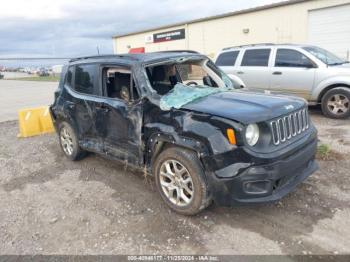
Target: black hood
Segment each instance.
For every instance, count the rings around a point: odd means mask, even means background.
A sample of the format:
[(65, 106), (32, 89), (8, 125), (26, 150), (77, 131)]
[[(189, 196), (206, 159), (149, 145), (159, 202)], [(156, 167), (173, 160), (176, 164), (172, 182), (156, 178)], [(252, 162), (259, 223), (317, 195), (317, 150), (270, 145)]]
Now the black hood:
[(306, 104), (305, 100), (298, 98), (286, 96), (268, 95), (267, 94), (255, 93), (244, 91), (231, 91), (229, 92), (223, 92), (210, 95), (196, 100), (181, 107), (188, 110), (190, 110), (205, 113), (230, 119), (246, 124), (264, 121), (292, 112), (305, 106)]

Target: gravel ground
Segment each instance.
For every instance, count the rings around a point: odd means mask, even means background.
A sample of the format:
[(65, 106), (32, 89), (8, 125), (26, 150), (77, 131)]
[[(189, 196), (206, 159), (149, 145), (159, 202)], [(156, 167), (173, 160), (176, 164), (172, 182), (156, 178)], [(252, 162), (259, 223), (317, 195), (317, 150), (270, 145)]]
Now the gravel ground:
[(308, 179), (293, 192), (278, 203), (265, 205), (227, 208), (213, 206), (194, 217), (184, 217), (169, 210), (161, 200), (151, 178), (146, 179), (143, 174), (127, 169), (123, 166), (93, 154), (78, 162), (70, 162), (61, 154), (55, 134), (23, 139), (16, 138), (18, 122), (14, 121), (0, 123), (0, 254), (197, 254), (335, 254), (350, 253), (350, 180), (349, 171), (350, 133), (349, 128), (350, 120), (330, 120), (323, 117), (317, 109), (313, 109), (312, 117), (318, 128), (321, 142), (331, 145), (333, 157), (326, 161), (319, 161), (320, 170)]

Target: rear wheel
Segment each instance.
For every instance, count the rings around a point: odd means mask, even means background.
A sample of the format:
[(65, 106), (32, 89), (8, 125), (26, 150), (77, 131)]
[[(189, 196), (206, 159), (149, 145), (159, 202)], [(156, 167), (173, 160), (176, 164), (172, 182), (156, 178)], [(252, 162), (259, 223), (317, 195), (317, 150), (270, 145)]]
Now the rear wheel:
[(338, 87), (340, 88), (335, 88), (330, 90), (323, 96), (322, 101), (322, 110), (324, 114), (325, 115), (331, 118), (335, 118), (340, 119), (346, 118), (350, 116), (350, 91), (348, 88), (344, 88)]
[(196, 154), (192, 151), (176, 147), (171, 147), (162, 152), (155, 161), (153, 171), (155, 176), (157, 188), (161, 196), (168, 206), (178, 213), (186, 215), (194, 215), (198, 213), (209, 205), (211, 201), (209, 194), (205, 177), (201, 164)]
[(86, 152), (82, 150), (79, 146), (78, 140), (74, 130), (71, 125), (66, 122), (62, 122), (60, 125), (59, 130), (59, 140), (61, 148), (65, 155), (67, 157), (71, 160), (75, 161), (80, 159), (85, 156)]

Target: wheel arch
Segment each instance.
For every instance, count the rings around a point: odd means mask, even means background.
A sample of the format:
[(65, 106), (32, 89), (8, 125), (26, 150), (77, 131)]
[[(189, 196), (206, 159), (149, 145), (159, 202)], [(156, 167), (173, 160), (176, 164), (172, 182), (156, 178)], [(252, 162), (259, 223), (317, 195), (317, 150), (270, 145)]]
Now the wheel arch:
[(54, 125), (56, 130), (57, 135), (59, 135), (61, 124), (65, 122), (65, 123), (69, 124), (75, 133), (75, 134), (77, 137), (79, 145), (81, 146), (81, 134), (80, 136), (78, 125), (75, 119), (68, 115), (57, 114), (54, 121)]
[(74, 130), (75, 131), (77, 136), (79, 137), (78, 129), (77, 129), (78, 127), (76, 121), (72, 118), (68, 116), (69, 117), (63, 117), (60, 115), (58, 116), (56, 116), (55, 123), (57, 130), (58, 131), (59, 131), (60, 125), (64, 122), (68, 123)]
[(334, 84), (333, 84), (326, 87), (321, 91), (318, 97), (317, 102), (320, 103), (322, 102), (322, 99), (325, 94), (330, 90), (336, 88), (342, 87), (347, 88), (350, 90), (350, 84), (338, 83)]
[(202, 142), (192, 138), (180, 136), (175, 136), (168, 134), (161, 133), (157, 133), (150, 136), (146, 144), (146, 151), (145, 162), (148, 167), (152, 167), (153, 164), (157, 156), (168, 147), (174, 147), (174, 146), (190, 150), (196, 153), (200, 161), (202, 162), (202, 157), (208, 155), (209, 153), (208, 147)]

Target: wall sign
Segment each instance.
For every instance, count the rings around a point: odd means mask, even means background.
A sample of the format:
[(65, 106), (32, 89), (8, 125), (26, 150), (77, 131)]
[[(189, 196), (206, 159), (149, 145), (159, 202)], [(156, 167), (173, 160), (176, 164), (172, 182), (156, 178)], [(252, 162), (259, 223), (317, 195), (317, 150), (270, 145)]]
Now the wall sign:
[(145, 43), (153, 43), (154, 42), (153, 37), (153, 35), (146, 35), (145, 38)]
[(185, 39), (185, 29), (180, 29), (176, 30), (164, 32), (153, 34), (153, 42), (155, 43), (169, 41), (184, 39)]

